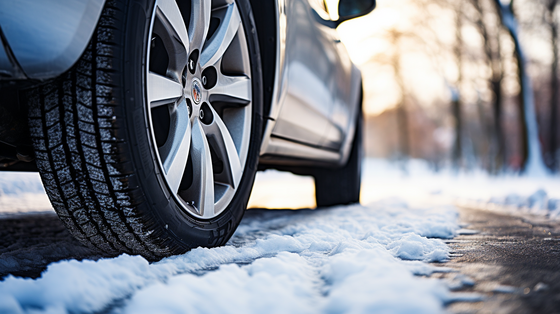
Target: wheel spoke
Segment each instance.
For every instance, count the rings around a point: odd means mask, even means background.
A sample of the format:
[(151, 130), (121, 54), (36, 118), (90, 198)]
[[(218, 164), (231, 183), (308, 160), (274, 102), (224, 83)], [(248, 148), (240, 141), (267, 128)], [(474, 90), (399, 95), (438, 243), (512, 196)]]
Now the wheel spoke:
[(183, 92), (183, 88), (181, 84), (172, 80), (172, 79), (150, 72), (147, 80), (148, 84), (148, 98), (150, 103), (150, 107), (153, 108), (164, 104), (168, 104), (178, 99), (182, 96)]
[(176, 193), (178, 191), (187, 163), (191, 141), (191, 128), (188, 110), (186, 103), (183, 100), (176, 108), (175, 112), (172, 114), (171, 129), (171, 133), (165, 145), (160, 150), (160, 156), (162, 156), (163, 167), (166, 174), (167, 181), (172, 191)]
[(190, 197), (194, 198), (195, 205), (200, 215), (204, 217), (212, 217), (214, 214), (214, 181), (212, 159), (208, 142), (204, 131), (198, 119), (195, 119), (193, 125), (191, 155), (193, 166), (193, 182), (188, 194)]
[(165, 27), (169, 30), (167, 31), (172, 31), (175, 38), (182, 43), (187, 53), (189, 50), (189, 42), (188, 38), (187, 31), (183, 18), (179, 8), (174, 0), (158, 0), (157, 7), (158, 5), (159, 12), (165, 19), (169, 27)]
[(236, 189), (242, 174), (242, 169), (238, 151), (230, 133), (227, 127), (214, 109), (211, 109), (214, 117), (212, 124), (204, 127), (208, 136), (212, 139), (215, 144), (213, 147), (219, 159), (223, 162), (224, 166), (222, 173), (216, 175), (216, 181), (230, 186), (234, 189)]
[(248, 104), (251, 99), (251, 81), (248, 77), (244, 76), (232, 76), (218, 75), (218, 81), (215, 87), (210, 90), (210, 101), (219, 101), (232, 102), (242, 104)]
[(211, 0), (200, 0), (198, 1), (192, 1), (192, 10), (190, 22), (189, 26), (190, 46), (193, 50), (196, 49), (201, 49), (207, 36), (210, 25), (211, 13)]
[(240, 15), (235, 3), (231, 3), (215, 14), (220, 20), (220, 24), (217, 30), (205, 45), (202, 51), (200, 63), (202, 68), (215, 64), (223, 55), (231, 43), (237, 32), (241, 23)]

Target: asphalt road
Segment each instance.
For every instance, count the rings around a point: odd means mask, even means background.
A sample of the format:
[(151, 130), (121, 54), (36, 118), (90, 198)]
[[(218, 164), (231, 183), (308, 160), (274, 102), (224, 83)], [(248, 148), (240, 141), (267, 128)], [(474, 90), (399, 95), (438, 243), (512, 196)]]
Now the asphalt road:
[(61, 260), (70, 259), (91, 259), (96, 260), (104, 256), (104, 255), (85, 247), (68, 232), (54, 212), (13, 215), (0, 219), (0, 279), (9, 274), (16, 276), (29, 277), (34, 278), (38, 277), (48, 264)]
[(449, 278), (458, 282), (465, 281), (462, 285), (458, 283), (458, 291), (480, 293), (485, 299), (481, 302), (459, 302), (448, 305), (448, 309), (455, 313), (560, 313), (560, 221), (551, 221), (544, 218), (530, 215), (514, 216), (472, 209), (460, 208), (460, 218), (466, 229), (479, 232), (461, 235), (447, 242), (454, 251), (452, 260), (442, 265), (459, 271), (459, 273), (447, 273), (435, 275)]
[[(477, 293), (485, 297), (481, 302), (457, 302), (448, 305), (448, 311), (455, 313), (560, 313), (560, 221), (554, 222), (538, 217), (526, 216), (512, 216), (471, 209), (460, 208), (460, 219), (467, 230), (461, 235), (452, 240), (446, 241), (453, 250), (452, 259), (448, 262), (437, 266), (452, 268), (456, 272), (436, 273), (432, 277), (443, 277), (456, 284), (456, 291)], [(104, 256), (83, 246), (69, 234), (54, 213), (41, 213), (0, 218), (0, 279), (9, 274), (27, 277), (38, 277), (49, 263), (70, 258), (79, 259), (98, 259)]]

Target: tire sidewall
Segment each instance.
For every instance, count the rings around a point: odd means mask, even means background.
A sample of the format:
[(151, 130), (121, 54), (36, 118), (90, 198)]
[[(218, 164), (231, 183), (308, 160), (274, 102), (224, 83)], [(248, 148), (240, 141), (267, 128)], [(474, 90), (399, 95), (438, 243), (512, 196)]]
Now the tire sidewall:
[(139, 200), (141, 215), (148, 218), (147, 222), (152, 229), (158, 229), (156, 234), (165, 235), (179, 243), (177, 249), (184, 251), (199, 246), (213, 246), (225, 244), (239, 223), (245, 210), (255, 177), (262, 133), (262, 76), (258, 42), (255, 25), (248, 0), (236, 0), (246, 35), (250, 58), (252, 81), (252, 120), (250, 141), (245, 168), (237, 191), (227, 208), (219, 215), (211, 219), (202, 219), (192, 216), (181, 207), (168, 189), (152, 146), (146, 101), (147, 46), (151, 20), (154, 9), (155, 0), (130, 0), (124, 37), (123, 61), (123, 87), (122, 96), (124, 101), (122, 106), (125, 124), (123, 129), (132, 166), (138, 178), (137, 183), (143, 193), (143, 200)]

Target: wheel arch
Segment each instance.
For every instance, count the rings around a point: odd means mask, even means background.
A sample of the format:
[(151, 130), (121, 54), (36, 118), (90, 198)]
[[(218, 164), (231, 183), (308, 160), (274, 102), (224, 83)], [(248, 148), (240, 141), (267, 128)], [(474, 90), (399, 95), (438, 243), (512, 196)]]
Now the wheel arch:
[(341, 158), (339, 162), (340, 166), (345, 165), (349, 157), (357, 126), (356, 122), (359, 114), (363, 114), (364, 91), (363, 84), (363, 79), (362, 74), (360, 69), (353, 65), (352, 68), (352, 81), (351, 85), (354, 89), (353, 97), (351, 101), (352, 104), (355, 104), (354, 109), (352, 116), (354, 123), (350, 124), (348, 129), (346, 138), (341, 148)]
[(83, 53), (86, 48), (95, 29), (106, 0), (85, 0), (81, 1), (63, 0), (45, 0), (41, 1), (24, 0), (20, 1), (0, 1), (0, 34), (3, 50), (0, 54), (0, 70), (4, 75), (0, 79), (22, 79), (26, 78), (44, 80), (56, 77), (70, 69)]
[(277, 63), (279, 51), (278, 46), (278, 8), (277, 1), (250, 0), (257, 29), (257, 33), (261, 55), (262, 70), (263, 76), (263, 119), (268, 119), (270, 115), (275, 85), (275, 79), (277, 71)]

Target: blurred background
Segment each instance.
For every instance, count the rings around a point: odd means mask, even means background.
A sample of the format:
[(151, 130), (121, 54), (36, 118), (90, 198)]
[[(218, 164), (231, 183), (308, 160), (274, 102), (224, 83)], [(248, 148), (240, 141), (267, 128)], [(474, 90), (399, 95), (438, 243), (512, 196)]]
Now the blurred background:
[[(366, 203), (392, 196), (402, 197), (430, 188), (430, 177), (458, 194), (471, 192), (479, 198), (493, 186), (512, 192), (517, 188), (527, 194), (549, 181), (558, 182), (557, 177), (560, 168), (559, 83), (558, 72), (559, 0), (378, 0), (376, 9), (370, 15), (340, 24), (338, 31), (352, 58), (362, 71), (364, 87), (365, 137), (366, 160), (364, 164), (361, 202)], [(258, 173), (249, 207), (282, 208), (315, 207), (312, 177), (298, 177), (285, 173)], [(330, 12), (336, 12), (338, 0), (325, 0)], [(533, 185), (526, 186), (516, 179), (517, 175), (531, 178)], [(461, 176), (469, 174), (471, 178), (460, 184)], [(435, 172), (439, 176), (433, 177), (428, 172)], [(418, 164), (423, 169), (418, 176)], [(437, 189), (428, 193), (432, 197)], [(478, 177), (491, 179), (473, 180)]]
[[(354, 62), (362, 69), (365, 93), (366, 133), (366, 156), (371, 157), (386, 158), (400, 162), (405, 172), (407, 158), (425, 159), (434, 170), (450, 166), (460, 170), (483, 169), (491, 173), (542, 171), (558, 172), (560, 163), (558, 113), (558, 25), (559, 19), (558, 0), (516, 0), (507, 2), (496, 0), (378, 0), (377, 7), (369, 16), (344, 23), (337, 29)], [(326, 1), (331, 9), (338, 1)]]

